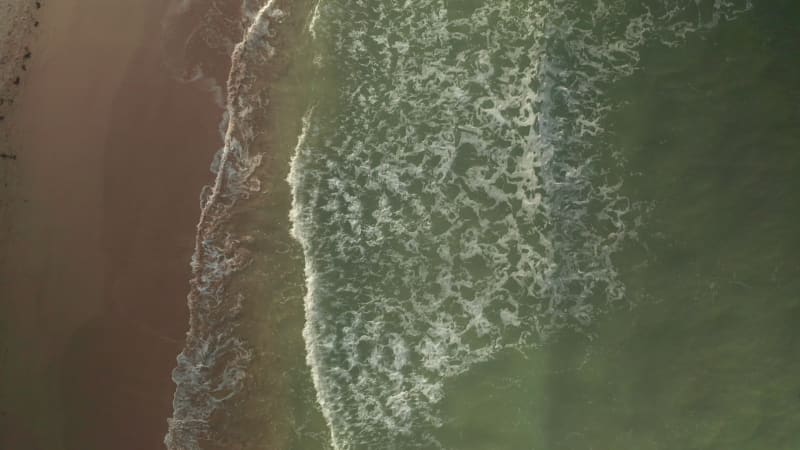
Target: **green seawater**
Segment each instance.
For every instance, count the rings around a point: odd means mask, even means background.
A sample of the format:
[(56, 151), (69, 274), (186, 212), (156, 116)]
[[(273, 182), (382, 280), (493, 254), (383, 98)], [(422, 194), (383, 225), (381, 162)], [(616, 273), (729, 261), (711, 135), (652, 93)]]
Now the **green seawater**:
[[(399, 2), (322, 0), (311, 13), (311, 45), (298, 53), (308, 71), (308, 108), (291, 171), (294, 235), (302, 243), (306, 269), (305, 346), (316, 392), (308, 388), (307, 371), (298, 369), (295, 410), (318, 403), (335, 449), (713, 450), (800, 449), (800, 119), (800, 5), (791, 1), (565, 0), (415, 1)], [(303, 449), (319, 444), (321, 420), (295, 426)]]

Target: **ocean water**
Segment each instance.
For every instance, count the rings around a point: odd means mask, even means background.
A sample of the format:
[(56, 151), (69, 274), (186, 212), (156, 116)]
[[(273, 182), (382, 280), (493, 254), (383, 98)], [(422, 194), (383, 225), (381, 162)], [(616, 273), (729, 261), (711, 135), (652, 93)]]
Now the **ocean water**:
[[(790, 1), (704, 0), (470, 0), (247, 2), (228, 14), (210, 1), (176, 5), (172, 21), (200, 24), (172, 52), (176, 73), (217, 93), (227, 110), (222, 129), (225, 145), (213, 165), (217, 181), (203, 194), (190, 302), (193, 323), (174, 375), (177, 388), (167, 445), (171, 449), (221, 448), (448, 449), (795, 449), (800, 443), (800, 382), (797, 376), (800, 309), (797, 171), (800, 167), (800, 70), (795, 57), (800, 44), (800, 8)], [(208, 63), (188, 63), (191, 44), (220, 49), (231, 69), (223, 81)]]

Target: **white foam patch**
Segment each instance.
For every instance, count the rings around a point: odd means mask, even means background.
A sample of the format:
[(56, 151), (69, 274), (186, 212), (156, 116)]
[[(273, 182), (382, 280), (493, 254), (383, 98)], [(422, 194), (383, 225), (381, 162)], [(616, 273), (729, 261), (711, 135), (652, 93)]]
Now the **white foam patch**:
[(617, 0), (597, 1), (593, 10), (583, 2), (493, 0), (471, 10), (458, 10), (453, 1), (382, 2), (365, 0), (348, 2), (321, 1), (314, 13), (313, 30), (317, 40), (333, 46), (333, 53), (318, 58), (341, 85), (336, 99), (321, 103), (307, 116), (290, 175), (294, 196), (293, 233), (305, 250), (308, 289), (304, 335), (319, 402), (329, 424), (334, 448), (435, 448), (439, 445), (428, 431), (442, 424), (436, 410), (446, 380), (503, 349), (538, 344), (562, 328), (585, 330), (609, 304), (624, 299), (625, 290), (611, 261), (633, 230), (639, 209), (620, 193), (621, 182), (603, 171), (601, 160), (616, 160), (615, 151), (604, 144), (603, 118), (612, 107), (603, 94), (608, 86), (638, 69), (639, 48), (650, 39), (674, 45), (688, 32), (704, 29), (749, 7), (745, 1), (652, 1), (639, 4)]

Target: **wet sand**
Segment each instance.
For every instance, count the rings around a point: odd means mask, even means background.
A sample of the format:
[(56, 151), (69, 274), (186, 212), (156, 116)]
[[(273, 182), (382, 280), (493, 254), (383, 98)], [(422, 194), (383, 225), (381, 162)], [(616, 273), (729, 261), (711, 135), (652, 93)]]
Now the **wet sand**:
[(172, 81), (161, 63), (160, 44), (161, 21), (166, 5), (156, 0), (121, 4), (100, 0), (66, 0), (48, 3), (42, 11), (40, 35), (34, 46), (26, 84), (18, 96), (15, 115), (9, 124), (11, 143), (19, 148), (19, 207), (14, 210), (12, 235), (0, 248), (0, 292), (2, 296), (2, 344), (0, 382), (0, 448), (12, 450), (59, 449), (145, 450), (162, 448), (174, 389), (170, 376), (187, 327), (186, 299), (200, 188), (212, 179), (208, 169), (213, 153), (221, 144), (217, 128), (221, 112), (208, 94), (193, 86)]

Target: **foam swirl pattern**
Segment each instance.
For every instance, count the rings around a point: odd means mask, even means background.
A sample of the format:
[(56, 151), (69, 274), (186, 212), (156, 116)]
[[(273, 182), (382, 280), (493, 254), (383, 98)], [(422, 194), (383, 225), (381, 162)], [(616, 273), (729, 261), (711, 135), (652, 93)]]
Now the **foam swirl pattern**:
[(250, 256), (242, 244), (249, 238), (232, 234), (229, 227), (232, 211), (237, 202), (259, 190), (259, 182), (252, 174), (261, 162), (261, 154), (250, 149), (257, 135), (259, 112), (268, 103), (257, 84), (260, 68), (274, 56), (275, 50), (270, 41), (274, 36), (271, 26), (285, 14), (275, 6), (276, 0), (270, 0), (248, 15), (249, 23), (231, 55), (231, 67), (227, 85), (226, 113), (223, 123), (224, 146), (217, 154), (211, 168), (215, 175), (214, 184), (205, 188), (201, 196), (201, 213), (197, 229), (195, 251), (192, 260), (193, 277), (188, 298), (190, 325), (184, 349), (179, 356), (173, 374), (176, 390), (173, 402), (173, 416), (168, 420), (169, 430), (164, 442), (169, 450), (196, 450), (204, 447), (203, 443), (219, 441), (225, 431), (211, 425), (214, 417), (225, 417), (225, 409), (233, 409), (249, 374), (248, 366), (254, 352), (237, 331), (244, 294), (228, 289), (229, 279), (250, 262)]
[(678, 46), (686, 34), (731, 18), (750, 6), (745, 1), (520, 1), (458, 2), (441, 0), (389, 1), (322, 1), (314, 13), (313, 28), (321, 71), (338, 89), (335, 96), (322, 97), (308, 114), (290, 174), (294, 197), (294, 234), (305, 248), (307, 284), (305, 339), (319, 402), (330, 427), (336, 449), (433, 448), (441, 445), (428, 432), (442, 423), (437, 411), (446, 381), (502, 350), (542, 344), (561, 329), (588, 330), (595, 316), (626, 297), (613, 258), (636, 233), (643, 207), (622, 196), (618, 171), (625, 164), (605, 142), (604, 115), (612, 108), (603, 95), (614, 82), (638, 69), (639, 49), (649, 41)]

